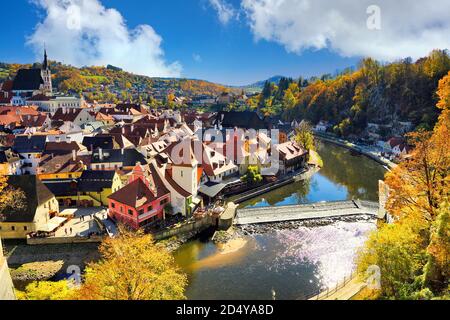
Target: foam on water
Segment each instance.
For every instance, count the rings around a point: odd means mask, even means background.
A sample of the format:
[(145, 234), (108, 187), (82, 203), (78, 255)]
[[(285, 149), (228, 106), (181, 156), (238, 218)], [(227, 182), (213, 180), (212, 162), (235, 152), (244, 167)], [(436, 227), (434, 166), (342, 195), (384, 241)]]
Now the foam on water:
[(376, 224), (372, 221), (361, 221), (357, 222), (338, 222), (328, 225), (311, 228), (307, 227), (298, 227), (297, 229), (279, 230), (274, 233), (274, 238), (284, 250), (276, 251), (273, 268), (281, 270), (288, 265), (297, 264), (301, 264), (307, 262), (318, 266), (318, 271), (316, 277), (320, 279), (324, 288), (331, 288), (350, 275), (355, 266), (354, 262), (356, 255), (358, 249), (362, 247), (367, 238), (368, 233), (376, 229)]

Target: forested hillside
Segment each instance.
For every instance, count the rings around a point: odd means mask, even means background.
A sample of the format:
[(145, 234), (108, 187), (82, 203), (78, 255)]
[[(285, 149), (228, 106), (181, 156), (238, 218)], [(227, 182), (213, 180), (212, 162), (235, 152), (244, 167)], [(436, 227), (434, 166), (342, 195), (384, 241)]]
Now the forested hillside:
[[(89, 100), (95, 100), (105, 102), (113, 102), (117, 100), (126, 100), (132, 97), (141, 99), (146, 101), (151, 97), (162, 99), (171, 94), (190, 97), (202, 95), (211, 95), (216, 96), (225, 91), (234, 90), (227, 87), (201, 80), (179, 79), (153, 78), (133, 74), (122, 70), (113, 66), (101, 67), (89, 67), (77, 68), (60, 63), (54, 62), (50, 62), (50, 66), (53, 76), (53, 85), (61, 91), (67, 93), (75, 93), (79, 94), (84, 93)], [(39, 64), (31, 65), (10, 64), (0, 63), (0, 82), (9, 79), (13, 79), (19, 68), (41, 67)]]
[(435, 50), (427, 57), (421, 59), (414, 63), (409, 58), (386, 65), (369, 58), (363, 60), (356, 71), (349, 70), (333, 78), (326, 76), (319, 78), (293, 80), (285, 78), (281, 79), (278, 85), (267, 82), (261, 94), (249, 101), (249, 109), (259, 109), (264, 115), (282, 115), (285, 120), (305, 119), (315, 124), (321, 120), (330, 121), (334, 126), (334, 132), (341, 135), (358, 134), (367, 127), (368, 122), (375, 123), (388, 124), (394, 121), (410, 121), (417, 127), (432, 129), (436, 123), (439, 113), (436, 107), (437, 99), (436, 93), (440, 79), (444, 77), (450, 69), (450, 58), (447, 51)]

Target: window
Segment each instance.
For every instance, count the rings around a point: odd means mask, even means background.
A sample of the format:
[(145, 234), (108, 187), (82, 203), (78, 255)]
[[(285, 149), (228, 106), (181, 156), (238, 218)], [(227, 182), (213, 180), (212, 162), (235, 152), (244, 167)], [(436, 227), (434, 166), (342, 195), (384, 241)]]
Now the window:
[(111, 205), (112, 208), (114, 209), (116, 207), (114, 202), (112, 202)]
[(133, 210), (129, 209), (128, 212), (129, 215), (134, 215), (134, 214)]
[(142, 208), (140, 211), (139, 209), (139, 214), (140, 216), (144, 214), (144, 210)]
[(181, 176), (183, 179), (183, 171), (181, 171)]
[(11, 226), (11, 230), (14, 231), (15, 231), (15, 226)]
[(162, 200), (161, 200), (160, 204), (163, 205), (167, 204), (169, 202), (167, 198)]
[(28, 231), (28, 227), (26, 226), (24, 226), (24, 231)]
[(153, 209), (152, 205), (151, 207), (150, 205), (147, 209), (148, 212), (152, 211)]

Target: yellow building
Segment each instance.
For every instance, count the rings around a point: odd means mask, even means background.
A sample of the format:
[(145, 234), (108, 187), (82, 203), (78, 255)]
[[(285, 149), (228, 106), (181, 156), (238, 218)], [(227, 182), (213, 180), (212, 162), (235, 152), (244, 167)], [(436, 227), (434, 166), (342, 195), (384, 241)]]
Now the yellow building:
[(4, 151), (0, 151), (0, 175), (13, 175), (20, 174), (21, 172), (22, 161), (21, 161), (19, 156), (11, 151), (12, 150), (6, 150)]
[(84, 164), (85, 159), (83, 157), (77, 156), (76, 151), (72, 154), (67, 154), (59, 155), (47, 154), (43, 156), (41, 160), (37, 169), (37, 175), (40, 180), (50, 180), (71, 179), (75, 179), (80, 178), (82, 174), (86, 167)]
[(108, 206), (108, 196), (122, 188), (123, 184), (119, 175), (114, 171), (94, 171), (88, 170), (83, 172), (80, 178), (71, 180), (49, 180), (43, 181), (46, 185), (55, 195), (60, 205), (68, 207), (73, 206), (82, 206), (89, 207)]
[(8, 185), (24, 193), (25, 200), (20, 207), (16, 206), (13, 208), (5, 208), (0, 214), (4, 217), (0, 222), (0, 236), (4, 239), (26, 239), (28, 234), (35, 232), (44, 231), (48, 230), (48, 226), (51, 219), (59, 213), (59, 206), (55, 196), (36, 176), (26, 175), (22, 176), (8, 176)]

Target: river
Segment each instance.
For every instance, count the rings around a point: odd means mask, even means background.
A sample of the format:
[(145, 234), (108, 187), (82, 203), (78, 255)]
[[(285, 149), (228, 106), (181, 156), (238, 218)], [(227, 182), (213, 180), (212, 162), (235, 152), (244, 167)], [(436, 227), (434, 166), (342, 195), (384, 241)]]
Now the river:
[[(256, 225), (235, 230), (239, 236), (227, 248), (222, 248), (209, 241), (194, 240), (181, 247), (175, 254), (176, 261), (188, 275), (189, 285), (186, 294), (189, 299), (296, 299), (304, 297), (324, 288), (332, 287), (349, 275), (354, 266), (354, 260), (357, 250), (363, 245), (369, 232), (376, 229), (375, 221), (366, 218), (330, 220), (272, 225), (261, 228)], [(363, 156), (354, 156), (347, 150), (328, 143), (318, 142), (318, 151), (324, 162), (324, 168), (309, 180), (289, 185), (242, 204), (241, 207), (267, 206), (276, 206), (325, 201), (356, 199), (378, 201), (378, 180), (383, 179), (386, 170), (375, 162)]]

